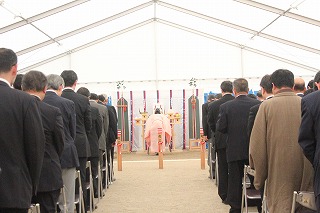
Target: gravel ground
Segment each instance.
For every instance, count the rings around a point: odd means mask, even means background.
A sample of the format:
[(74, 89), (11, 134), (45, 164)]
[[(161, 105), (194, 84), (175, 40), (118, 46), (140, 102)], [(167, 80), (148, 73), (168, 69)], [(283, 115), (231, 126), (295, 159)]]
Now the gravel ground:
[(146, 152), (123, 153), (123, 171), (117, 171), (117, 160), (115, 159), (114, 169), (116, 181), (109, 187), (104, 198), (97, 204), (98, 208), (93, 212), (100, 213), (138, 213), (142, 212), (155, 213), (161, 212), (166, 213), (227, 213), (229, 210), (229, 206), (223, 204), (217, 193), (217, 188), (214, 181), (208, 178), (209, 173), (207, 164), (205, 170), (201, 170), (200, 163), (200, 151), (186, 151), (176, 150), (173, 152), (166, 152), (164, 155), (164, 169), (158, 169), (158, 156), (152, 155), (148, 156)]

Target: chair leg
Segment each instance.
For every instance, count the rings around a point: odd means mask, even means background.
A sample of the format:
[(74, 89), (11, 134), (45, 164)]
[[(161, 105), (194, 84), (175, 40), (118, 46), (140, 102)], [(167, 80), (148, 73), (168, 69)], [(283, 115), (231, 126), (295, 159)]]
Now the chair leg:
[(215, 165), (215, 185), (218, 186), (219, 182), (218, 167), (218, 158), (216, 154)]
[(113, 164), (111, 154), (111, 150), (109, 150), (110, 152), (110, 158), (109, 156), (110, 160), (110, 172), (109, 170), (110, 176), (110, 184), (113, 184)]
[(295, 209), (297, 196), (297, 192), (295, 191), (294, 190), (293, 197), (292, 206), (291, 213), (295, 213)]

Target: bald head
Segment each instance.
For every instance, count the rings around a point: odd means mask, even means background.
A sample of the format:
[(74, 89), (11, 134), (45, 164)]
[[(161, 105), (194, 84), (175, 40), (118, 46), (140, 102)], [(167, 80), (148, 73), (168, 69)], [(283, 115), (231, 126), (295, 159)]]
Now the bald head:
[(295, 78), (294, 81), (294, 89), (295, 93), (302, 93), (306, 90), (305, 87), (305, 82), (302, 78), (298, 77), (300, 78)]

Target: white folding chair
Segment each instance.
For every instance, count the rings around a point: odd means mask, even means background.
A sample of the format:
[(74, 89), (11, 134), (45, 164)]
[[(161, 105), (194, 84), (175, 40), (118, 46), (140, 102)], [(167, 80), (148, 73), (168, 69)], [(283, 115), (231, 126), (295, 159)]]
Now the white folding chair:
[(314, 192), (302, 191), (299, 192), (295, 191), (294, 190), (293, 197), (291, 213), (295, 213), (296, 203), (298, 203), (303, 206), (307, 208), (312, 210), (317, 211), (315, 200), (315, 197)]
[(255, 170), (246, 165), (244, 167), (244, 171), (242, 196), (241, 209), (241, 213), (243, 212), (243, 204), (245, 204), (244, 209), (245, 207), (245, 212), (248, 213), (248, 199), (254, 200), (259, 199), (261, 199), (260, 191), (259, 191), (255, 189), (249, 188), (251, 185), (248, 175), (255, 176)]
[(215, 184), (217, 187), (219, 183), (218, 166), (219, 166), (218, 163), (218, 157), (216, 154), (215, 167)]
[[(109, 154), (109, 159), (110, 165), (107, 161), (107, 165), (109, 165), (109, 168), (108, 166), (108, 171), (109, 175), (107, 176), (109, 181), (108, 183), (111, 185), (112, 183), (113, 185), (113, 165), (111, 153), (111, 150), (108, 150)], [(108, 155), (106, 155), (106, 159), (107, 157)]]
[(262, 202), (262, 212), (264, 213), (268, 213), (267, 203), (266, 194), (267, 181), (266, 179), (264, 186), (264, 190)]
[[(63, 213), (67, 213), (67, 204), (65, 191), (65, 187), (64, 184), (60, 191), (61, 196), (62, 194), (63, 202), (63, 209), (64, 207)], [(59, 200), (57, 203), (57, 206), (59, 206)]]
[(89, 196), (90, 202), (89, 200), (90, 208), (90, 213), (92, 213), (93, 209), (92, 209), (94, 201), (94, 197), (93, 182), (91, 166), (91, 162), (89, 161), (87, 161), (86, 164), (86, 168), (87, 172), (85, 173), (89, 174), (89, 180), (87, 180), (86, 185), (86, 191), (83, 193), (87, 193), (89, 190)]
[(108, 176), (108, 171), (107, 154), (105, 150), (103, 153), (103, 158), (102, 156), (103, 161), (103, 165), (101, 169), (101, 183), (100, 181), (101, 187), (101, 199), (103, 195), (104, 194), (103, 181), (103, 177), (105, 177), (104, 182), (105, 180), (105, 189), (109, 187)]
[(78, 204), (79, 213), (84, 212), (85, 212), (85, 209), (83, 197), (83, 192), (82, 188), (81, 181), (80, 171), (78, 169), (75, 173), (75, 176), (76, 182), (79, 186), (78, 187), (78, 192), (79, 193), (75, 194), (75, 199), (74, 203), (77, 207)]

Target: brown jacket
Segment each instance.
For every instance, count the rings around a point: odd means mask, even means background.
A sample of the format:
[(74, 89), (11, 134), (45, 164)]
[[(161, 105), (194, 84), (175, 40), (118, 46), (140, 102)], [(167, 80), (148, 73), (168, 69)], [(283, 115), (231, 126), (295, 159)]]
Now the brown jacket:
[(308, 191), (312, 190), (313, 178), (313, 170), (311, 165), (304, 156), (301, 148), (298, 143), (298, 137), (301, 118), (301, 98), (292, 92), (282, 92), (277, 94), (271, 99), (263, 102), (260, 107), (255, 120), (250, 140), (250, 165), (256, 170), (256, 174), (254, 184), (257, 189), (262, 188), (266, 179), (267, 181), (266, 193), (268, 209), (270, 213), (286, 212), (290, 212), (293, 198), (293, 191)]

